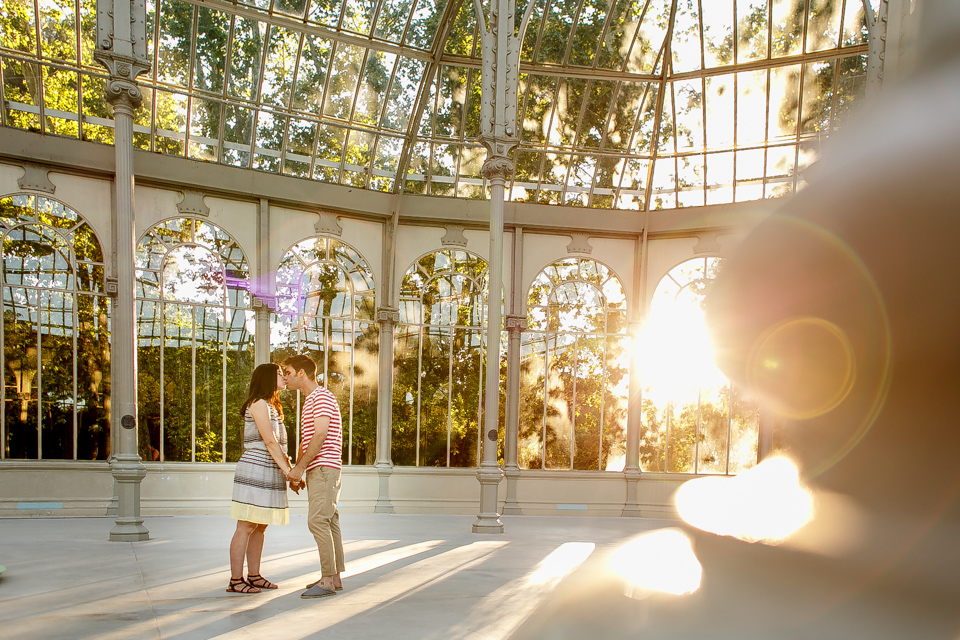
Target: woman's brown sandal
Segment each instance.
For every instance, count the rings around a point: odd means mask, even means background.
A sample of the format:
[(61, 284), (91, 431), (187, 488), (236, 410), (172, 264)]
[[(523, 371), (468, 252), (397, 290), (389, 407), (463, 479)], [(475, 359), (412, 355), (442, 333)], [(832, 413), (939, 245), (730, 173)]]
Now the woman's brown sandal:
[(231, 578), (228, 587), (226, 588), (226, 592), (248, 594), (260, 593), (261, 589), (249, 583), (242, 578)]
[(247, 577), (247, 584), (253, 587), (263, 589), (277, 589), (278, 585), (264, 578), (259, 574), (249, 574)]

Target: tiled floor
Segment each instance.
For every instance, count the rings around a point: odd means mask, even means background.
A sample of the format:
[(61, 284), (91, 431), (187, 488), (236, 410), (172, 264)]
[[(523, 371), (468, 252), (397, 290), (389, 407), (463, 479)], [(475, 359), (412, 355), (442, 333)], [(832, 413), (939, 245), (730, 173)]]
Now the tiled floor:
[[(304, 601), (299, 596), (306, 583), (318, 575), (318, 553), (303, 516), (294, 516), (288, 526), (273, 526), (267, 530), (262, 573), (281, 587), (256, 595), (229, 594), (224, 591), (229, 575), (227, 549), (235, 522), (225, 517), (165, 517), (145, 519), (152, 539), (132, 544), (106, 541), (113, 522), (110, 518), (0, 519), (0, 563), (8, 568), (0, 578), (0, 638), (164, 638), (168, 639), (257, 637), (294, 639), (325, 636), (336, 638), (507, 638), (562, 580), (574, 580), (577, 571), (598, 563), (607, 552), (640, 531), (664, 525), (664, 521), (625, 519), (506, 517), (503, 535), (471, 534), (472, 516), (342, 515), (346, 560), (345, 590), (332, 597)], [(541, 574), (532, 575), (547, 556), (569, 541), (576, 553)]]
[[(878, 536), (860, 554), (841, 561), (795, 550), (750, 544), (684, 529), (703, 568), (701, 587), (691, 595), (627, 597), (623, 580), (610, 567), (614, 551), (647, 531), (680, 527), (678, 522), (627, 518), (503, 517), (504, 535), (471, 534), (474, 516), (344, 514), (342, 518), (347, 559), (343, 591), (332, 597), (304, 601), (298, 595), (317, 574), (317, 553), (303, 516), (294, 516), (290, 525), (268, 529), (262, 574), (281, 585), (277, 591), (248, 596), (225, 593), (228, 571), (227, 547), (235, 524), (226, 517), (147, 517), (151, 541), (114, 544), (106, 540), (113, 521), (107, 518), (0, 519), (0, 563), (7, 569), (0, 577), (0, 638), (192, 639), (203, 638), (466, 639), (536, 639), (605, 640), (609, 638), (796, 639), (959, 639), (960, 635), (960, 565), (956, 534), (948, 527), (907, 549), (894, 550)], [(643, 566), (662, 564), (658, 557)]]

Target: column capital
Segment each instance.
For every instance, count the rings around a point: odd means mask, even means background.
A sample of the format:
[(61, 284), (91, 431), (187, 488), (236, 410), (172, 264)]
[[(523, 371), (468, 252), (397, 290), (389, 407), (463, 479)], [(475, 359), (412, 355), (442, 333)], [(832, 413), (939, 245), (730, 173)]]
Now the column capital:
[(511, 332), (522, 333), (527, 327), (527, 320), (525, 315), (506, 315), (504, 325), (506, 331)]
[(105, 88), (105, 98), (115, 109), (129, 110), (131, 114), (142, 105), (142, 93), (136, 81), (137, 76), (150, 70), (151, 65), (135, 58), (107, 51), (98, 50), (93, 53), (96, 60), (108, 69), (110, 75)]
[(400, 320), (399, 310), (395, 308), (383, 306), (378, 309), (376, 315), (376, 319), (378, 323), (383, 324), (396, 325)]

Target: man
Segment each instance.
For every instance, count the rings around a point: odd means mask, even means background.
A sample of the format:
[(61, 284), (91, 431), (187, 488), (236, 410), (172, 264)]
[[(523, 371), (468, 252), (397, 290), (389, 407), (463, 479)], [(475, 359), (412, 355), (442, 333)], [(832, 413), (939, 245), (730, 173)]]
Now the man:
[(286, 476), (292, 486), (298, 486), (305, 475), (308, 498), (308, 526), (317, 543), (321, 567), (321, 579), (308, 585), (306, 591), (301, 594), (301, 598), (315, 598), (333, 595), (342, 588), (341, 573), (344, 569), (344, 556), (337, 505), (341, 488), (342, 427), (340, 411), (335, 396), (316, 382), (316, 364), (306, 355), (297, 355), (286, 358), (282, 364), (288, 389), (299, 391), (306, 396), (301, 411), (301, 443), (298, 461)]

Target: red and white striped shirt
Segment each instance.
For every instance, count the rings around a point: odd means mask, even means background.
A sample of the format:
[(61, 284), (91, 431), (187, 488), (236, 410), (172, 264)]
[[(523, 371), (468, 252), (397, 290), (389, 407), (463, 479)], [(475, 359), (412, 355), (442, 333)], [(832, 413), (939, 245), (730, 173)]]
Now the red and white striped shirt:
[(318, 455), (305, 468), (309, 470), (322, 466), (338, 469), (342, 469), (342, 424), (340, 411), (336, 398), (330, 391), (318, 386), (305, 400), (301, 412), (301, 453), (305, 451), (315, 432), (315, 421), (318, 416), (324, 416), (329, 417), (329, 423), (325, 439)]

